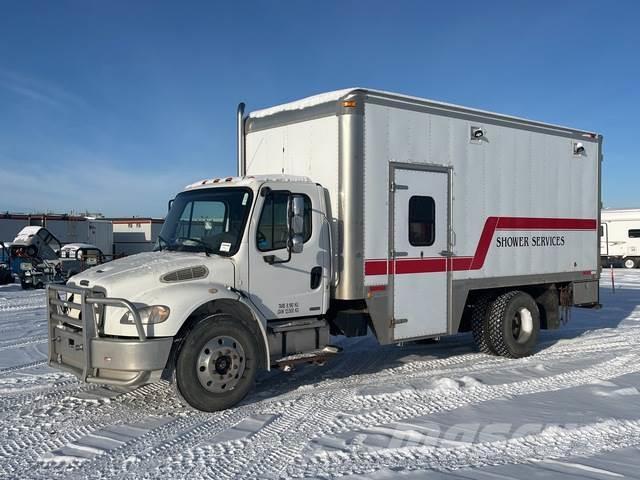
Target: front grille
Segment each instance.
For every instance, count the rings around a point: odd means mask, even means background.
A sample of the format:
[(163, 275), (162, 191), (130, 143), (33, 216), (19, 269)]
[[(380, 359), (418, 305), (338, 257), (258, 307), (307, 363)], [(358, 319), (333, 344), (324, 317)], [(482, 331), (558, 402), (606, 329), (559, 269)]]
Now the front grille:
[(208, 269), (204, 266), (195, 266), (174, 271), (166, 274), (161, 277), (161, 281), (169, 283), (173, 282), (177, 282), (193, 280), (197, 279), (204, 278), (209, 274)]

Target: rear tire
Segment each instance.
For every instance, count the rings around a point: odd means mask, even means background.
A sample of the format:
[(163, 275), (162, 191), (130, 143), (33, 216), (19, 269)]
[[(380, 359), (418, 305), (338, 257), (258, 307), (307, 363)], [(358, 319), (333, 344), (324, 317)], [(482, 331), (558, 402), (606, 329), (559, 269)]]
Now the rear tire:
[(176, 389), (184, 401), (192, 407), (202, 411), (210, 412), (227, 409), (241, 401), (253, 387), (257, 371), (259, 349), (255, 337), (241, 319), (225, 314), (216, 314), (201, 320), (191, 331), (180, 348), (174, 372)]
[(626, 258), (623, 263), (624, 267), (628, 269), (633, 269), (637, 267), (637, 260), (633, 258)]
[(1, 269), (0, 270), (0, 285), (5, 285), (13, 283), (13, 277), (10, 271), (7, 270), (3, 268)]
[(478, 298), (473, 307), (471, 320), (472, 328), (472, 333), (475, 345), (480, 352), (487, 354), (495, 355), (495, 351), (491, 344), (488, 329), (488, 313), (493, 299), (489, 295), (484, 295)]
[(536, 345), (539, 334), (540, 324), (540, 316), (538, 306), (532, 297), (523, 291), (510, 291), (497, 297), (490, 307), (488, 314), (488, 326), (489, 340), (494, 350), (498, 355), (510, 358), (519, 358), (531, 355)]

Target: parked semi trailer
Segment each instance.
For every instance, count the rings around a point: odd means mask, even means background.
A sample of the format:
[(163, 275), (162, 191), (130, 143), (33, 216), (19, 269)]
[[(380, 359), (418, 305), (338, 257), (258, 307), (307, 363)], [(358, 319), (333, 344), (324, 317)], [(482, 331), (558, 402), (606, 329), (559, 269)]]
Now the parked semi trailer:
[(600, 246), (601, 258), (603, 265), (620, 265), (630, 269), (640, 267), (640, 209), (603, 209), (601, 214), (600, 241)]
[(83, 381), (101, 384), (136, 386), (164, 376), (173, 380), (180, 395), (194, 408), (209, 411), (231, 407), (248, 393), (259, 370), (305, 362), (322, 362), (339, 350), (330, 346), (330, 335), (361, 336), (371, 331), (381, 345), (433, 338), (471, 330), (479, 351), (515, 358), (534, 354), (539, 330), (560, 327), (562, 306), (598, 307), (601, 135), (589, 132), (375, 90), (351, 89), (332, 92), (245, 115), (243, 103), (238, 108), (238, 176), (202, 180), (186, 187), (174, 199), (154, 251), (121, 259), (76, 275), (64, 286), (48, 287), (49, 364), (73, 372)]

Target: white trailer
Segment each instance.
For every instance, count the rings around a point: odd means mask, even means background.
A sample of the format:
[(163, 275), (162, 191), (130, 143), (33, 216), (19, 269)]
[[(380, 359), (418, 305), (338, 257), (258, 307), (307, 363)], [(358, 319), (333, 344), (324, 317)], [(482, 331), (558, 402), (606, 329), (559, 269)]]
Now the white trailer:
[(640, 209), (604, 209), (601, 211), (600, 244), (601, 259), (603, 265), (622, 265), (626, 268), (636, 268), (640, 266)]
[(113, 253), (114, 235), (114, 227), (111, 221), (105, 219), (101, 219), (90, 217), (88, 217), (88, 234), (86, 243), (96, 246), (103, 254), (110, 255)]
[(534, 353), (539, 329), (560, 327), (560, 306), (598, 307), (600, 170), (602, 136), (593, 133), (374, 90), (347, 89), (244, 115), (244, 104), (238, 108), (238, 177), (203, 180), (189, 186), (173, 200), (155, 250), (78, 274), (64, 287), (49, 288), (50, 365), (74, 371), (83, 381), (133, 386), (153, 380), (162, 372), (174, 379), (179, 393), (194, 407), (204, 410), (223, 409), (239, 401), (250, 390), (257, 369), (325, 359), (336, 351), (329, 346), (329, 335), (359, 336), (371, 330), (382, 345), (472, 331), (478, 349), (487, 353), (519, 358)]

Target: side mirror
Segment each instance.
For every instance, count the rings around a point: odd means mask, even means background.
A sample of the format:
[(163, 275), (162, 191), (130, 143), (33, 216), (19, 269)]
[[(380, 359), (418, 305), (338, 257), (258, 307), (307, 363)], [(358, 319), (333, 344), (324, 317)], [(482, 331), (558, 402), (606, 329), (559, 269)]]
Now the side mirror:
[(289, 223), (290, 241), (291, 253), (300, 253), (303, 251), (304, 235), (304, 196), (294, 194), (289, 197)]
[(167, 209), (168, 213), (170, 211), (174, 201), (174, 199), (170, 199), (168, 202)]
[(290, 240), (291, 252), (297, 254), (302, 252), (303, 250), (304, 238), (302, 235), (293, 235)]
[(292, 195), (290, 198), (290, 228), (292, 235), (304, 235), (304, 197), (299, 195)]

